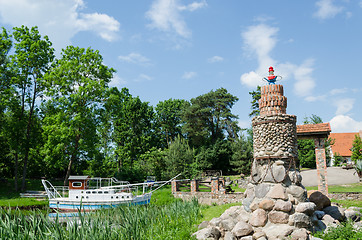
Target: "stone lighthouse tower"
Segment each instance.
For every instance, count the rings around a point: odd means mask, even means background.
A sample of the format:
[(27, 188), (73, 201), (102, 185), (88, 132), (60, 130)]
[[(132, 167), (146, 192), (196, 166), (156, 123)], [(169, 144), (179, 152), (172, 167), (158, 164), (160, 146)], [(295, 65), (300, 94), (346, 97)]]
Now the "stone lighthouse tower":
[(283, 86), (279, 84), (275, 84), (277, 76), (274, 76), (274, 69), (270, 66), (268, 78), (264, 78), (269, 84), (261, 87), (261, 96), (259, 103), (260, 115), (252, 118), (253, 135), (254, 157), (251, 171), (250, 182), (247, 187), (246, 192), (246, 197), (243, 201), (244, 209), (251, 214), (249, 222), (253, 227), (262, 230), (267, 234), (276, 228), (286, 236), (298, 228), (310, 229), (313, 228), (313, 216), (315, 205), (307, 201), (307, 193), (305, 189), (301, 184), (302, 177), (295, 167), (295, 161), (298, 155), (297, 146), (296, 115), (290, 115), (286, 113), (287, 103), (287, 99), (284, 95)]

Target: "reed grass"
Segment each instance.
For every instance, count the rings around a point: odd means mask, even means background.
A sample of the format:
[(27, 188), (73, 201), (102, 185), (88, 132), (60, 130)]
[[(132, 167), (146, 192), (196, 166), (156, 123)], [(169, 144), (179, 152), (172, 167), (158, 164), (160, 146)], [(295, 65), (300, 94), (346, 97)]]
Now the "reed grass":
[(58, 217), (51, 221), (46, 214), (44, 214), (39, 211), (35, 211), (30, 215), (25, 215), (18, 211), (7, 209), (0, 209), (0, 239), (106, 239), (127, 239), (131, 240), (154, 239), (191, 239), (191, 234), (196, 231), (194, 226), (200, 216), (200, 208), (198, 202), (195, 200), (190, 202), (175, 201), (164, 206), (155, 205), (141, 206), (123, 206), (118, 208), (98, 211), (87, 214), (79, 214), (77, 218), (69, 219), (66, 223), (62, 223)]

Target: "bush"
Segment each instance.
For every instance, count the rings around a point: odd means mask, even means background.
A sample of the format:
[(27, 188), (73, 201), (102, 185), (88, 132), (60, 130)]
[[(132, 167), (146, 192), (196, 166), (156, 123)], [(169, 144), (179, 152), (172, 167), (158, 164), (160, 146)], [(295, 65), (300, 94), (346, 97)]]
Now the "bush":
[(358, 240), (362, 239), (362, 229), (356, 230), (353, 226), (353, 222), (346, 222), (341, 225), (335, 228), (329, 228), (328, 232), (323, 233), (319, 232), (315, 234), (315, 236), (323, 239), (324, 240)]

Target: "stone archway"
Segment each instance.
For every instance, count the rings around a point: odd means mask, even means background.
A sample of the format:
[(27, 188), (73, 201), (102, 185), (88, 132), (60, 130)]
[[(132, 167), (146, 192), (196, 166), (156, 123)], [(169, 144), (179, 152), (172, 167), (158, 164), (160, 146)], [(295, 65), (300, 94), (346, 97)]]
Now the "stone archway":
[(328, 192), (327, 169), (326, 162), (325, 145), (325, 141), (328, 137), (331, 131), (330, 124), (328, 123), (318, 123), (320, 124), (315, 124), (297, 125), (297, 139), (310, 139), (314, 140), (315, 146), (316, 164), (317, 168), (318, 182), (318, 190), (327, 196), (328, 196)]

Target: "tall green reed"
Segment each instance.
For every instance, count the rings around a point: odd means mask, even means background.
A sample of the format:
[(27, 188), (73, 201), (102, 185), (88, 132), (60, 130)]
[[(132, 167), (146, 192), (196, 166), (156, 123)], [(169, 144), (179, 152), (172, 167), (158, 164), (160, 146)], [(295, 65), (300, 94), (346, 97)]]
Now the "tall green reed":
[(175, 201), (169, 204), (162, 206), (155, 205), (141, 206), (123, 206), (118, 208), (101, 210), (87, 214), (79, 213), (77, 218), (69, 218), (67, 222), (61, 222), (58, 217), (51, 220), (43, 213), (36, 211), (29, 215), (24, 215), (19, 211), (0, 209), (0, 239), (84, 239), (125, 239), (129, 240), (156, 239), (191, 239), (190, 235), (197, 220), (200, 215), (200, 207), (196, 200), (188, 202)]

